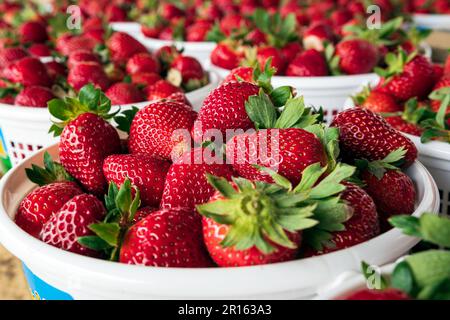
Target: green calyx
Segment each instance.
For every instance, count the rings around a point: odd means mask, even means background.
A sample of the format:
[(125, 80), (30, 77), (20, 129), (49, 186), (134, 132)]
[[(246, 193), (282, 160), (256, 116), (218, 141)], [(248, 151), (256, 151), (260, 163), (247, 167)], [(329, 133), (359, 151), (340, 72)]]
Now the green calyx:
[(122, 242), (124, 236), (129, 227), (133, 224), (133, 220), (141, 202), (138, 188), (131, 185), (130, 179), (126, 179), (119, 189), (114, 182), (110, 182), (108, 193), (105, 197), (105, 206), (107, 210), (107, 214), (103, 222), (90, 224), (88, 228), (96, 235), (79, 237), (77, 242), (86, 247), (98, 251), (102, 251), (112, 261), (117, 261), (119, 257), (120, 249)]
[(219, 23), (215, 23), (213, 27), (211, 29), (207, 34), (206, 37), (206, 41), (209, 41), (219, 43), (226, 39), (227, 38), (226, 36), (221, 30)]
[(26, 168), (25, 171), (27, 176), (29, 180), (40, 186), (41, 186), (55, 182), (74, 181), (76, 180), (67, 173), (63, 166), (59, 163), (54, 161), (48, 152), (44, 152), (44, 166), (43, 168), (33, 164), (31, 168)]
[[(337, 159), (339, 155), (340, 151), (339, 146), (339, 128), (326, 126), (324, 123), (309, 123), (304, 126), (305, 122), (303, 122), (299, 127), (304, 129), (309, 132), (314, 134), (321, 142), (325, 149), (327, 155), (328, 171), (329, 172), (333, 171), (337, 164)], [(319, 114), (314, 114), (313, 117), (318, 115)]]
[(334, 75), (342, 75), (342, 73), (340, 69), (340, 57), (335, 54), (335, 46), (331, 43), (326, 42), (328, 43), (325, 43), (325, 49), (324, 53), (326, 62), (327, 62), (328, 68), (331, 74)]
[(398, 47), (397, 54), (390, 52), (386, 54), (385, 58), (385, 62), (387, 66), (385, 69), (377, 67), (374, 70), (377, 74), (384, 78), (383, 84), (385, 85), (391, 81), (393, 77), (402, 73), (406, 64), (414, 59), (417, 55), (417, 50), (408, 55), (403, 49), (399, 48)]
[(344, 29), (349, 35), (345, 37), (345, 40), (354, 39), (363, 39), (368, 41), (374, 44), (387, 46), (391, 46), (399, 44), (398, 40), (393, 40), (392, 35), (397, 32), (402, 32), (401, 30), (404, 20), (402, 17), (398, 17), (382, 23), (380, 28), (372, 28), (370, 29), (365, 26), (353, 25), (345, 26)]
[(266, 34), (268, 42), (271, 45), (278, 48), (283, 48), (287, 44), (298, 39), (298, 36), (296, 32), (297, 28), (297, 22), (296, 18), (294, 14), (289, 14), (284, 18), (278, 13), (271, 15), (264, 9), (259, 8), (255, 10), (255, 11), (252, 17), (251, 16), (253, 22), (259, 30)]
[(382, 179), (387, 170), (399, 170), (399, 168), (403, 162), (404, 157), (407, 151), (404, 147), (402, 147), (395, 150), (390, 153), (384, 158), (380, 160), (371, 161), (371, 162), (365, 159), (359, 159), (355, 160), (355, 165), (361, 172), (367, 170), (372, 174), (379, 180)]
[(442, 141), (450, 143), (450, 126), (448, 122), (450, 115), (446, 113), (450, 106), (450, 87), (444, 87), (439, 89), (432, 92), (429, 96), (430, 100), (441, 101), (440, 106), (438, 112), (433, 114), (420, 122), (421, 127), (425, 129), (421, 137), (421, 142), (425, 143), (433, 139)]
[(110, 119), (116, 115), (119, 111), (113, 113), (109, 113), (111, 108), (111, 102), (101, 90), (95, 88), (91, 83), (81, 88), (77, 98), (67, 97), (60, 99), (54, 99), (48, 102), (48, 109), (51, 115), (56, 119), (48, 132), (53, 132), (54, 136), (58, 136), (61, 134), (63, 127), (83, 113), (93, 113), (105, 119)]
[(369, 96), (372, 90), (371, 86), (369, 85), (365, 85), (367, 86), (363, 86), (362, 90), (358, 93), (352, 96), (351, 97), (353, 101), (356, 106), (362, 106), (365, 102)]
[(131, 109), (124, 110), (122, 111), (113, 118), (116, 125), (117, 123), (116, 128), (124, 132), (129, 134), (131, 126), (131, 124), (135, 116), (139, 110), (139, 108), (138, 108), (134, 106), (133, 105)]
[(225, 198), (197, 206), (198, 211), (203, 215), (221, 224), (230, 225), (230, 231), (221, 244), (225, 247), (233, 247), (238, 250), (244, 250), (254, 246), (264, 253), (271, 253), (274, 249), (270, 242), (289, 248), (295, 248), (285, 233), (303, 230), (303, 240), (314, 248), (321, 249), (323, 245), (332, 246), (331, 240), (332, 236), (330, 232), (345, 230), (343, 223), (349, 219), (352, 213), (348, 206), (340, 200), (339, 194), (346, 188), (341, 182), (353, 175), (355, 168), (348, 165), (339, 164), (329, 175), (319, 182), (327, 169), (321, 167), (319, 162), (308, 167), (303, 171), (301, 182), (294, 188), (287, 179), (268, 168), (254, 166), (270, 175), (276, 183), (268, 183), (257, 181), (253, 182), (242, 178), (233, 178), (236, 188), (223, 178), (218, 178), (208, 175), (208, 180), (221, 194)]
[(155, 12), (151, 12), (147, 14), (140, 17), (139, 20), (144, 26), (151, 28), (159, 28), (164, 26), (167, 25), (167, 22), (162, 16)]

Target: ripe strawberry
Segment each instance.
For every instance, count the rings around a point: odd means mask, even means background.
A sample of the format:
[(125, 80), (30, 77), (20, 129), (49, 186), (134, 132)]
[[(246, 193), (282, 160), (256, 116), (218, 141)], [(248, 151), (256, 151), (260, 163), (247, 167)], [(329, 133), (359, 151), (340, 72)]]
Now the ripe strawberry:
[(235, 82), (239, 82), (240, 80), (251, 83), (254, 82), (253, 75), (253, 68), (249, 67), (238, 67), (234, 69), (230, 71), (230, 72), (225, 78), (222, 82), (222, 85), (226, 83), (234, 81)]
[(77, 238), (94, 234), (88, 227), (91, 223), (99, 222), (104, 218), (106, 211), (102, 203), (97, 198), (92, 195), (85, 194), (81, 194), (74, 197), (63, 205), (60, 210), (53, 215), (44, 225), (40, 234), (40, 239), (44, 242), (64, 250), (88, 256), (99, 256), (99, 253), (83, 246), (77, 242)]
[(207, 76), (201, 64), (195, 58), (187, 56), (179, 56), (174, 59), (169, 70), (167, 78), (169, 82), (176, 86), (182, 86), (185, 91), (187, 92), (195, 90), (206, 85), (208, 81)]
[(366, 108), (376, 113), (390, 113), (399, 112), (403, 109), (401, 105), (397, 103), (394, 97), (386, 93), (379, 90), (371, 90), (370, 87), (365, 87), (362, 92), (353, 97), (353, 99), (356, 105)]
[(268, 182), (272, 182), (272, 178), (266, 173), (257, 169), (252, 165), (258, 165), (270, 168), (283, 176), (295, 185), (300, 181), (302, 171), (311, 164), (319, 162), (323, 166), (327, 166), (327, 156), (320, 140), (313, 134), (302, 129), (292, 128), (285, 129), (276, 129), (260, 130), (253, 133), (236, 135), (227, 143), (226, 154), (229, 163), (232, 163), (234, 170), (241, 176), (250, 180), (256, 180)]
[(160, 8), (160, 11), (163, 18), (169, 21), (174, 19), (175, 18), (179, 18), (184, 16), (185, 12), (174, 4), (170, 3), (163, 3)]
[(109, 87), (105, 94), (111, 101), (111, 104), (116, 105), (126, 104), (130, 104), (145, 101), (145, 97), (143, 93), (134, 85), (129, 83), (119, 82)]
[(161, 32), (167, 24), (167, 21), (163, 18), (157, 13), (148, 13), (150, 14), (143, 15), (140, 20), (141, 24), (141, 31), (146, 37), (153, 38), (158, 38)]
[(181, 50), (177, 49), (177, 47), (173, 45), (170, 46), (166, 45), (168, 46), (163, 46), (157, 50), (154, 54), (156, 57), (160, 62), (160, 63), (163, 67), (163, 69), (167, 69), (167, 68), (172, 62), (175, 59), (182, 53)]
[(196, 148), (185, 153), (173, 163), (168, 172), (164, 188), (161, 204), (161, 208), (175, 208), (180, 207), (194, 209), (196, 205), (206, 203), (214, 193), (214, 188), (210, 185), (206, 179), (206, 173), (217, 176), (224, 177), (229, 180), (233, 173), (231, 166), (225, 163), (221, 157), (210, 149)]
[(207, 35), (213, 26), (212, 22), (206, 21), (198, 21), (186, 28), (186, 40), (189, 41), (197, 42), (206, 41)]
[[(445, 75), (447, 76), (443, 76), (435, 85), (432, 90), (433, 91), (441, 89), (445, 87), (450, 87), (450, 75)], [(431, 103), (431, 108), (434, 112), (438, 112), (439, 109), (441, 104), (441, 101), (437, 100), (432, 100)], [(447, 107), (447, 112), (449, 112), (450, 107)]]
[(43, 63), (41, 63), (38, 59), (31, 57), (24, 57), (23, 59), (17, 60), (13, 62), (7, 66), (3, 73), (6, 78), (10, 81), (15, 83), (19, 83), (25, 86), (40, 86), (49, 87), (51, 84), (51, 80)]
[(299, 54), (291, 61), (286, 70), (286, 76), (327, 76), (329, 73), (327, 64), (325, 58), (322, 53), (314, 49), (309, 49)]
[(67, 73), (66, 67), (63, 64), (56, 61), (50, 61), (46, 63), (45, 62), (45, 66), (48, 74), (52, 81), (57, 81), (55, 80), (59, 77), (65, 77)]
[(259, 88), (257, 85), (246, 82), (229, 82), (213, 90), (205, 99), (199, 113), (194, 130), (194, 139), (197, 143), (203, 140), (203, 133), (210, 129), (219, 129), (225, 138), (227, 129), (241, 129), (245, 130), (255, 127), (248, 116), (245, 108), (245, 104), (249, 97), (258, 94)]
[(159, 62), (156, 57), (149, 53), (137, 53), (131, 57), (128, 61), (126, 65), (126, 69), (127, 73), (131, 75), (137, 73), (147, 72), (152, 73), (160, 73), (160, 66)]
[(254, 46), (261, 46), (267, 43), (267, 37), (265, 33), (258, 29), (254, 29), (246, 35), (245, 40), (247, 42), (253, 45)]
[(138, 53), (144, 53), (148, 50), (139, 42), (135, 39), (129, 35), (121, 32), (116, 32), (106, 41), (106, 45), (109, 50), (110, 54), (111, 60), (119, 64), (124, 64), (134, 55)]
[(36, 57), (47, 57), (51, 56), (51, 51), (49, 47), (45, 44), (39, 43), (35, 43), (28, 48), (28, 52), (33, 56)]
[(400, 51), (396, 57), (393, 53), (388, 53), (386, 57), (388, 68), (384, 70), (379, 69), (376, 73), (385, 78), (380, 84), (380, 89), (392, 95), (399, 100), (405, 101), (413, 97), (417, 97), (418, 99), (422, 99), (426, 97), (433, 86), (434, 73), (432, 65), (425, 57), (419, 55), (415, 56), (413, 54), (407, 57), (405, 53)]
[(342, 192), (341, 197), (352, 209), (353, 213), (350, 219), (344, 223), (345, 230), (336, 232), (334, 233), (331, 241), (334, 243), (334, 247), (324, 247), (320, 250), (316, 250), (311, 248), (307, 248), (304, 253), (305, 257), (319, 255), (343, 249), (369, 240), (380, 234), (379, 218), (374, 201), (372, 199), (363, 189), (352, 183), (344, 182), (346, 189)]
[(436, 63), (433, 63), (434, 82), (435, 84), (443, 77), (444, 73), (444, 66), (440, 64)]
[(30, 21), (22, 23), (18, 29), (18, 33), (21, 43), (41, 43), (45, 42), (48, 38), (47, 31), (45, 25), (37, 21)]
[(98, 56), (98, 55), (91, 51), (80, 49), (82, 50), (77, 50), (70, 53), (68, 57), (67, 63), (67, 67), (70, 69), (74, 67), (77, 64), (83, 62), (94, 62), (100, 64), (100, 60)]
[(228, 45), (223, 43), (219, 43), (211, 53), (211, 57), (210, 57), (212, 64), (222, 68), (230, 70), (235, 68), (239, 66), (240, 60), (242, 58), (242, 54), (239, 53)]
[[(96, 89), (91, 84), (82, 88), (79, 93), (78, 99), (53, 100), (49, 105), (49, 111), (55, 117), (63, 122), (56, 122), (50, 130), (56, 135), (61, 135), (60, 139), (59, 150), (61, 163), (68, 173), (80, 182), (83, 187), (88, 191), (97, 195), (103, 194), (106, 188), (106, 180), (103, 174), (103, 161), (108, 155), (120, 153), (121, 149), (121, 143), (116, 129), (102, 118), (110, 118), (109, 111), (110, 102), (100, 90)], [(60, 118), (64, 109), (64, 118)], [(100, 103), (102, 107), (97, 106)]]
[(151, 206), (158, 207), (161, 200), (165, 179), (170, 166), (169, 162), (163, 161), (144, 154), (126, 154), (124, 155), (112, 155), (105, 158), (103, 165), (103, 172), (107, 181), (110, 182), (112, 181), (120, 187), (126, 178), (130, 179), (131, 183), (139, 189), (143, 206)]
[(195, 213), (189, 210), (178, 208), (180, 209), (161, 209), (152, 213), (129, 229), (125, 236), (120, 253), (120, 262), (124, 263), (160, 267), (208, 267), (212, 266), (210, 259), (204, 247), (202, 239), (201, 226)]
[(72, 52), (80, 50), (84, 50), (93, 51), (95, 47), (98, 43), (98, 41), (91, 37), (84, 35), (74, 36), (65, 34), (59, 37), (56, 41), (56, 48), (62, 55), (67, 56)]
[(347, 74), (362, 74), (371, 72), (378, 63), (379, 57), (379, 53), (377, 47), (368, 41), (360, 39), (343, 40), (337, 44), (335, 53), (338, 58), (339, 56), (339, 67), (341, 71)]
[(109, 86), (110, 82), (102, 66), (95, 62), (79, 62), (72, 67), (69, 72), (67, 79), (68, 84), (72, 86), (75, 90), (79, 90), (83, 87), (88, 84), (92, 84), (102, 90), (106, 90)]
[(55, 97), (51, 90), (45, 87), (39, 86), (30, 86), (24, 88), (16, 97), (14, 103), (16, 105), (31, 107), (38, 107), (47, 108), (47, 102), (55, 98)]
[(303, 49), (300, 43), (298, 42), (291, 42), (287, 44), (281, 49), (281, 52), (286, 62), (286, 64), (289, 64)]
[(284, 73), (286, 65), (286, 63), (282, 54), (277, 48), (269, 46), (265, 47), (261, 47), (257, 49), (256, 59), (261, 69), (263, 69), (269, 59), (271, 59), (271, 66), (275, 68), (276, 70), (276, 74), (279, 75)]
[(4, 68), (12, 62), (18, 60), (19, 60), (29, 55), (28, 54), (24, 49), (23, 49), (19, 47), (9, 47), (0, 50), (0, 68), (2, 69)]
[(170, 160), (173, 153), (180, 154), (189, 146), (190, 141), (190, 137), (183, 136), (179, 131), (177, 135), (173, 133), (179, 129), (190, 130), (196, 117), (196, 113), (189, 107), (182, 103), (171, 101), (157, 101), (140, 110), (135, 116), (131, 124), (129, 138), (129, 149), (131, 153), (136, 154), (141, 153), (162, 159)]
[(238, 14), (228, 14), (223, 17), (220, 21), (220, 30), (227, 36), (229, 36), (234, 32), (243, 28), (247, 27), (249, 23), (247, 22), (245, 18)]
[(344, 296), (338, 299), (349, 300), (410, 300), (411, 298), (405, 293), (397, 289), (389, 288), (382, 290), (366, 289), (362, 289), (351, 293)]
[(105, 17), (108, 22), (119, 22), (126, 21), (127, 19), (127, 12), (124, 7), (114, 4), (113, 4), (106, 6)]
[(330, 26), (324, 23), (314, 23), (309, 26), (304, 32), (303, 37), (303, 47), (306, 49), (314, 49), (320, 51), (324, 51), (324, 42), (333, 42), (334, 38), (332, 30)]
[(411, 123), (405, 120), (400, 116), (387, 116), (389, 117), (385, 117), (386, 122), (394, 128), (399, 131), (413, 135), (417, 136), (421, 136), (423, 129), (413, 123)]
[(167, 98), (172, 95), (175, 94), (179, 93), (183, 93), (183, 92), (180, 88), (175, 86), (169, 82), (165, 80), (160, 80), (144, 89), (147, 95), (147, 100), (150, 101), (154, 101)]
[(43, 186), (42, 186), (34, 190), (25, 197), (20, 204), (15, 219), (17, 225), (31, 235), (35, 237), (39, 237), (39, 234), (44, 224), (68, 201), (77, 195), (82, 194), (81, 189), (73, 182), (54, 182)]
[(361, 108), (352, 108), (339, 112), (330, 125), (339, 128), (340, 132), (340, 146), (344, 155), (353, 159), (358, 158), (364, 158), (370, 161), (379, 160), (383, 159), (391, 152), (402, 147), (406, 149), (407, 152), (404, 159), (404, 166), (406, 167), (412, 164), (417, 157), (417, 149), (412, 141), (393, 128), (380, 116), (367, 109)]
[(159, 74), (153, 73), (142, 72), (141, 74), (140, 72), (131, 75), (131, 81), (133, 84), (145, 87), (149, 87), (156, 83), (157, 81), (162, 80), (161, 76)]

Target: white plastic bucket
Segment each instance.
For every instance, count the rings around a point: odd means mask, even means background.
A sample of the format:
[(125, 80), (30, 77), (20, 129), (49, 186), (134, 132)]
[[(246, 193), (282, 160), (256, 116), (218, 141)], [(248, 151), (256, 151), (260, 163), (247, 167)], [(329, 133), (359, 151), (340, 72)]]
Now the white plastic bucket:
[[(14, 255), (23, 261), (27, 278), (34, 296), (43, 299), (207, 299), (280, 299), (311, 298), (316, 294), (317, 290), (343, 272), (350, 270), (359, 270), (361, 260), (378, 265), (389, 263), (403, 255), (418, 242), (418, 239), (403, 235), (400, 230), (393, 229), (366, 242), (343, 250), (321, 256), (287, 262), (268, 265), (234, 268), (160, 268), (128, 265), (86, 257), (61, 250), (41, 242), (20, 229), (13, 221), (18, 205), (25, 195), (35, 187), (26, 177), (24, 169), (34, 164), (42, 165), (44, 151), (48, 151), (54, 158), (58, 159), (58, 148), (56, 144), (36, 153), (11, 170), (0, 182), (0, 242)], [(406, 171), (415, 183), (417, 194), (415, 216), (420, 216), (424, 211), (437, 212), (439, 203), (437, 188), (431, 176), (422, 164), (416, 162)]]
[(413, 14), (412, 19), (413, 17), (413, 22), (418, 26), (424, 28), (435, 30), (444, 30), (449, 31), (450, 29), (450, 14)]
[[(303, 95), (307, 105), (318, 107), (323, 107), (324, 113), (324, 117), (327, 123), (330, 123), (334, 116), (341, 111), (346, 99), (364, 83), (378, 79), (377, 75), (373, 73), (368, 74), (318, 77), (299, 77), (277, 76), (272, 77), (272, 84), (274, 87), (285, 86), (287, 85), (296, 88), (299, 95)], [(224, 79), (231, 71), (211, 64), (211, 70), (216, 71)]]
[[(4, 104), (0, 103), (0, 130), (2, 131), (9, 157), (13, 166), (34, 152), (57, 141), (58, 140), (47, 133), (51, 125), (50, 115), (47, 108), (41, 108), (27, 107)], [(210, 84), (188, 93), (187, 97), (192, 104), (195, 110), (199, 110), (206, 96), (218, 85), (220, 80), (218, 75), (214, 72), (209, 72)], [(149, 102), (142, 102), (120, 106), (123, 110), (135, 106), (139, 108), (146, 106)], [(113, 109), (120, 107), (118, 106), (113, 106)]]
[[(418, 158), (428, 170), (435, 180), (436, 183), (439, 190), (440, 202), (440, 214), (450, 215), (450, 144), (438, 141), (431, 141), (426, 143), (422, 143), (419, 137), (404, 133), (402, 133), (413, 141), (418, 150)], [(344, 105), (343, 109), (351, 108), (355, 106), (352, 99), (347, 99)]]

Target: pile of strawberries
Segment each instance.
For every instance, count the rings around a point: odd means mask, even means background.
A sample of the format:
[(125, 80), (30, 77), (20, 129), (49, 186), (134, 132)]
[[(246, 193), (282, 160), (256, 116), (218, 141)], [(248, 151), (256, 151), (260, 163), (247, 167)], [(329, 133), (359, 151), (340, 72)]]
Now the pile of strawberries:
[(355, 104), (384, 116), (387, 122), (400, 131), (417, 136), (421, 136), (422, 143), (432, 140), (440, 140), (450, 143), (450, 57), (448, 57), (445, 65), (433, 64), (424, 57), (415, 53), (409, 55), (401, 51), (395, 54), (391, 52), (386, 58), (387, 68), (377, 70), (381, 78), (378, 84), (366, 87), (358, 94), (353, 97)]
[(403, 9), (408, 13), (432, 14), (450, 14), (450, 3), (446, 0), (426, 0), (428, 1), (420, 0), (404, 0), (405, 5), (404, 5)]
[[(321, 122), (321, 113), (307, 106), (291, 87), (272, 88), (269, 80), (275, 71), (268, 63), (263, 70), (256, 68), (248, 81), (227, 80), (208, 95), (198, 114), (182, 100), (169, 98), (153, 102), (136, 113), (110, 114), (111, 100), (92, 84), (82, 87), (77, 97), (50, 101), (49, 110), (57, 120), (50, 130), (60, 135), (59, 153), (60, 163), (55, 162), (46, 153), (43, 168), (34, 165), (27, 170), (28, 177), (39, 186), (24, 197), (14, 219), (22, 229), (46, 243), (74, 253), (131, 264), (165, 267), (183, 267), (242, 266), (273, 263), (321, 254), (349, 247), (368, 240), (388, 229), (387, 218), (399, 214), (410, 214), (414, 211), (415, 191), (412, 181), (402, 170), (412, 164), (418, 155), (413, 143), (379, 116), (367, 109), (355, 108), (338, 114), (329, 128)], [(107, 120), (113, 118), (129, 136), (122, 140), (117, 131)]]

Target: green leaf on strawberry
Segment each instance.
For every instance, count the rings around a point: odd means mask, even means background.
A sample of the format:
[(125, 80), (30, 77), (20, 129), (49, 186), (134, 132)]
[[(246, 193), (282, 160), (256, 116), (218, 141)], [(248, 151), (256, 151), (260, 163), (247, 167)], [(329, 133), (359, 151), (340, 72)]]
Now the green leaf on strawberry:
[(48, 152), (44, 152), (44, 166), (43, 168), (33, 164), (31, 168), (26, 168), (25, 171), (27, 176), (29, 180), (41, 186), (55, 182), (70, 181), (75, 181), (75, 179), (67, 173), (63, 166), (59, 163), (54, 161)]
[(356, 159), (355, 163), (357, 167), (361, 172), (367, 170), (380, 180), (384, 175), (387, 170), (398, 170), (401, 165), (407, 150), (403, 147), (395, 150), (390, 153), (384, 158), (380, 160), (372, 161), (370, 162), (365, 159)]
[(117, 128), (122, 131), (128, 133), (129, 133), (131, 125), (131, 123), (139, 109), (140, 108), (138, 108), (134, 106), (130, 109), (124, 110), (118, 114), (114, 117), (114, 120), (117, 124)]

